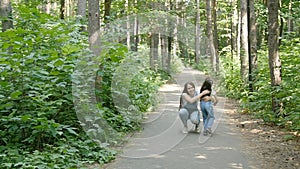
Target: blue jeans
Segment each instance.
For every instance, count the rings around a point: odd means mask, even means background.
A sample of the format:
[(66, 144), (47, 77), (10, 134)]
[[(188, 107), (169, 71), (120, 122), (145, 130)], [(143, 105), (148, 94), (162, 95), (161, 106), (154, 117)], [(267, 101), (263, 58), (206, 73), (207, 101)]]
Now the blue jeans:
[(204, 102), (206, 101), (201, 101), (200, 104), (201, 109), (203, 118), (204, 130), (205, 130), (212, 127), (212, 126), (214, 122), (214, 118), (215, 120), (213, 109), (212, 102), (210, 101)]
[(199, 124), (200, 122), (200, 116), (198, 111), (195, 111), (191, 113), (188, 112), (185, 108), (181, 108), (179, 111), (179, 116), (182, 122), (185, 127), (187, 126), (187, 121), (190, 119), (193, 124)]

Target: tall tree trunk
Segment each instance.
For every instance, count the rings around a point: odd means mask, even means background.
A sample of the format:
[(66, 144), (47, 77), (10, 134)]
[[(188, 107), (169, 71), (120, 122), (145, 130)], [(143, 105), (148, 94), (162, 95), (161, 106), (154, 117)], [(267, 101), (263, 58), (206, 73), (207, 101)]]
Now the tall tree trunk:
[[(293, 25), (294, 22), (292, 17), (288, 17), (288, 32), (290, 33), (294, 31), (294, 23)], [(292, 16), (293, 11), (292, 10), (292, 6), (293, 2), (294, 1), (290, 0), (288, 8), (289, 12), (289, 15)]]
[[(127, 35), (126, 42), (128, 50), (132, 49), (131, 48), (131, 36), (130, 31), (131, 27), (130, 24), (130, 20), (128, 16), (125, 18), (127, 18), (126, 21), (126, 25)], [(130, 6), (129, 8), (129, 0), (126, 0), (125, 3), (125, 9), (127, 12), (125, 13), (130, 13), (129, 10)], [(132, 29), (134, 29), (133, 27)]]
[[(86, 20), (86, 15), (87, 1), (85, 0), (78, 0), (77, 3), (77, 11), (78, 21), (82, 23)], [(86, 31), (87, 31), (87, 27), (83, 25), (81, 27), (81, 31)]]
[(70, 15), (70, 0), (65, 0), (65, 17), (67, 17), (67, 19)]
[(249, 57), (248, 31), (248, 26), (247, 7), (247, 0), (242, 0), (240, 1), (241, 5), (241, 43), (241, 51), (240, 55), (241, 67), (241, 78), (244, 82), (246, 85), (248, 81), (249, 65)]
[(87, 4), (86, 0), (78, 0), (77, 5), (78, 6), (77, 9), (77, 14), (79, 17), (80, 15), (83, 20), (86, 16), (86, 8)]
[[(283, 35), (284, 23), (284, 19), (281, 15), (280, 17), (280, 22), (279, 37), (279, 44), (278, 44), (280, 47), (281, 43), (281, 39), (283, 38), (281, 38)], [(279, 9), (281, 9), (281, 0), (279, 0), (280, 5), (279, 3)]]
[[(171, 30), (166, 31), (169, 32), (169, 36), (167, 38), (167, 49), (168, 53), (167, 58), (167, 72), (170, 73), (171, 73), (171, 60), (172, 52), (171, 54), (172, 50), (172, 43), (174, 38), (174, 34), (172, 34), (175, 29), (174, 25), (175, 25), (174, 23), (168, 20), (168, 25), (169, 25), (167, 29), (173, 29)], [(172, 0), (170, 0), (169, 3), (169, 7), (168, 9), (169, 11), (173, 9), (173, 5)], [(176, 56), (175, 54), (174, 56)]]
[(237, 7), (237, 19), (236, 17), (237, 25), (236, 30), (237, 34), (236, 39), (236, 47), (237, 55), (236, 55), (239, 61), (241, 57), (241, 15), (240, 8)]
[[(231, 1), (230, 2), (230, 8), (233, 9), (229, 15), (230, 21), (230, 51), (231, 55), (230, 57), (233, 63), (235, 56), (234, 58), (234, 54), (236, 50), (236, 22), (237, 24), (235, 17), (236, 19), (236, 13), (237, 15), (235, 4), (235, 2)], [(232, 71), (233, 69), (233, 64), (232, 66)]]
[(212, 22), (213, 24), (212, 15), (212, 0), (206, 0), (206, 4), (207, 24), (207, 31), (209, 47), (210, 54), (210, 58), (212, 69), (212, 71), (216, 72), (216, 51), (214, 43), (213, 31)]
[(97, 57), (99, 55), (101, 50), (100, 49), (100, 21), (99, 12), (100, 14), (99, 7), (99, 0), (95, 0), (91, 1), (88, 1), (88, 26), (89, 38), (89, 42), (90, 48)]
[(12, 9), (10, 0), (0, 0), (0, 15), (2, 22), (2, 32), (4, 32), (9, 29), (13, 28), (12, 13)]
[(172, 52), (171, 54), (172, 50), (172, 46), (173, 38), (174, 37), (171, 36), (167, 37), (168, 41), (167, 46), (168, 44), (167, 51), (168, 49), (167, 62), (167, 72), (170, 73), (171, 73), (171, 60)]
[(153, 32), (151, 32), (150, 39), (150, 64), (151, 68), (157, 69), (158, 63), (158, 52), (159, 38), (159, 34), (157, 34)]
[(66, 0), (66, 12), (67, 10), (66, 15), (69, 17), (74, 17), (75, 13), (75, 9), (74, 11), (75, 7), (75, 3), (73, 2), (76, 0)]
[(105, 0), (104, 5), (104, 18), (103, 22), (106, 23), (108, 22), (110, 15), (111, 6), (112, 0)]
[[(191, 60), (190, 59), (188, 54), (187, 49), (185, 45), (187, 41), (188, 40), (184, 37), (181, 37), (184, 35), (179, 35), (179, 37), (177, 37), (181, 40), (179, 41), (178, 42), (178, 46), (180, 53), (180, 57), (182, 58), (186, 58), (183, 60), (187, 60), (189, 64)], [(175, 5), (177, 5), (176, 10), (177, 8), (179, 12), (179, 16), (180, 16), (178, 21), (179, 21), (178, 23), (183, 26), (183, 30), (184, 29), (186, 28), (186, 24), (185, 19), (186, 19), (186, 15), (185, 12), (186, 14), (185, 8), (186, 10), (185, 4), (181, 1), (177, 0), (177, 4)]]
[[(232, 63), (236, 62), (235, 61), (235, 60), (239, 60), (239, 56), (240, 52), (239, 53), (240, 40), (238, 40), (240, 36), (240, 31), (239, 27), (240, 27), (239, 17), (239, 13), (238, 11), (237, 4), (236, 0), (232, 0), (231, 2), (230, 0), (230, 6), (232, 10), (229, 17), (230, 17), (230, 37), (231, 53), (231, 57)], [(234, 68), (234, 64), (233, 63), (232, 65), (232, 71)]]
[[(280, 61), (278, 45), (279, 43), (279, 30), (278, 17), (279, 1), (277, 0), (268, 0), (268, 32), (269, 32), (268, 37), (268, 42), (269, 62), (270, 74), (271, 80), (271, 84), (273, 90), (275, 86), (280, 86), (281, 82), (281, 61)], [(278, 98), (276, 98), (275, 94), (277, 93), (273, 92), (272, 93), (272, 108), (275, 114), (276, 113), (277, 116), (280, 110), (280, 103)]]
[(168, 68), (167, 64), (168, 54), (167, 46), (168, 48), (168, 40), (166, 35), (161, 34), (160, 36), (161, 52), (161, 60), (162, 64), (161, 62), (162, 68), (163, 70), (167, 71), (167, 66)]
[[(168, 62), (168, 39), (166, 34), (162, 34), (160, 35), (161, 49), (160, 47), (161, 51), (161, 62), (162, 70), (166, 70), (164, 71), (168, 72), (168, 64), (167, 66)], [(169, 2), (165, 1), (164, 6), (163, 8), (164, 12), (168, 12), (168, 3)], [(164, 19), (164, 25), (169, 25), (168, 24), (168, 19), (166, 19), (168, 18)], [(168, 32), (169, 30), (168, 26), (167, 26), (164, 28), (164, 32)]]
[(200, 54), (200, 0), (195, 0), (196, 2), (196, 19), (195, 34), (196, 34), (195, 41), (195, 60), (196, 64), (199, 64), (201, 52)]
[(218, 35), (217, 20), (216, 11), (216, 0), (212, 0), (212, 10), (213, 26), (213, 39), (215, 51), (215, 61), (216, 67), (215, 69), (218, 73), (219, 71), (219, 54), (218, 50), (219, 46)]
[[(135, 16), (134, 19), (134, 23), (132, 28), (133, 30), (133, 35), (131, 37), (131, 50), (134, 51), (138, 51), (138, 45), (140, 40), (140, 36), (138, 35), (139, 33), (139, 25), (138, 16)], [(134, 0), (134, 8), (137, 8), (138, 4), (138, 1), (136, 0)]]
[(63, 19), (65, 18), (65, 0), (60, 0), (60, 18)]
[(250, 46), (249, 44), (249, 55), (250, 53), (249, 60), (249, 83), (250, 91), (253, 91), (252, 82), (255, 81), (255, 74), (257, 67), (257, 38), (256, 19), (254, 7), (254, 0), (248, 0), (249, 4), (248, 6), (249, 8), (249, 35), (248, 37)]
[(139, 35), (138, 36), (139, 28), (139, 24), (137, 16), (136, 18), (135, 16), (134, 23), (132, 30), (133, 28), (133, 34), (134, 35), (130, 36), (131, 46), (131, 50), (134, 51), (138, 51)]
[[(88, 3), (88, 23), (89, 43), (89, 47), (95, 56), (99, 56), (101, 51), (100, 44), (100, 13), (99, 8), (100, 8), (99, 4), (99, 0), (89, 0)], [(96, 91), (101, 91), (101, 85), (102, 77), (98, 76), (96, 73), (95, 86)], [(97, 96), (96, 97), (97, 102), (101, 102), (102, 100), (103, 99)], [(102, 69), (101, 65), (100, 64), (99, 69)]]

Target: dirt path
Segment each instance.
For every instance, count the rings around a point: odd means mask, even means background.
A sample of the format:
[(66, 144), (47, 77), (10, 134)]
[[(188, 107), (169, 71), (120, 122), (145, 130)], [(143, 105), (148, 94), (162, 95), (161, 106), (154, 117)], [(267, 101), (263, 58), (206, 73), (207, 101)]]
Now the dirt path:
[[(181, 73), (175, 76), (175, 83), (164, 85), (160, 90), (160, 94), (161, 101), (159, 106), (155, 112), (149, 112), (146, 117), (142, 131), (136, 134), (128, 140), (128, 144), (125, 145), (116, 160), (103, 167), (107, 169), (189, 169), (197, 168), (234, 169), (240, 168), (243, 169), (269, 169), (269, 165), (264, 165), (267, 161), (261, 157), (267, 157), (255, 154), (255, 152), (260, 153), (261, 149), (258, 145), (251, 145), (253, 135), (247, 137), (245, 128), (240, 128), (239, 125), (241, 123), (240, 118), (236, 112), (236, 107), (233, 102), (224, 97), (220, 97), (220, 103), (214, 109), (216, 118), (213, 130), (213, 137), (208, 137), (201, 134), (194, 133), (182, 134), (181, 130), (183, 126), (178, 116), (178, 110), (179, 96), (185, 82), (194, 81), (198, 89), (206, 77), (203, 73), (192, 69), (186, 69)], [(297, 161), (299, 157), (294, 158), (287, 161)], [(189, 122), (189, 128), (193, 127)], [(278, 168), (275, 166), (270, 168)]]
[[(265, 123), (260, 119), (255, 118), (249, 114), (242, 114), (238, 112), (236, 108), (238, 106), (233, 106), (232, 111), (227, 112), (227, 116), (229, 116), (231, 121), (238, 129), (242, 136), (243, 140), (243, 151), (247, 156), (251, 157), (251, 162), (260, 168), (265, 169), (300, 169), (300, 138), (299, 133), (291, 132), (285, 130), (276, 126), (271, 126)], [(232, 105), (234, 105), (234, 101), (231, 101)]]

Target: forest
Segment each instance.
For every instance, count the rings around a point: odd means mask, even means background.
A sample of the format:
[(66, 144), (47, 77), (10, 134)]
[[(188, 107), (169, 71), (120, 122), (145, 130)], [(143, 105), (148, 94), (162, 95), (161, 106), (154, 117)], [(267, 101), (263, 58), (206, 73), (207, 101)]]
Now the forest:
[(296, 0), (174, 0), (58, 0), (0, 0), (0, 15), (1, 21), (0, 44), (1, 48), (0, 71), (0, 168), (83, 168), (95, 163), (102, 164), (108, 163), (115, 158), (118, 152), (113, 148), (124, 144), (125, 137), (132, 132), (140, 130), (144, 112), (154, 110), (158, 102), (156, 96), (160, 86), (172, 79), (173, 75), (181, 71), (181, 66), (188, 66), (202, 71), (218, 79), (221, 95), (238, 101), (240, 112), (249, 114), (261, 119), (266, 123), (294, 132), (288, 139), (299, 137), (300, 121), (300, 2)]

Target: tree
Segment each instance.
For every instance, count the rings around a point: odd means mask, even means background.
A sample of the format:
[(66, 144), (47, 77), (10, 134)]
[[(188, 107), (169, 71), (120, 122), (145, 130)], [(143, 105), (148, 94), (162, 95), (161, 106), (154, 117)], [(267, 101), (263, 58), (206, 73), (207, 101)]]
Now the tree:
[(212, 20), (213, 26), (213, 39), (215, 40), (213, 40), (215, 51), (215, 59), (214, 57), (215, 63), (215, 69), (218, 73), (219, 69), (219, 53), (218, 48), (219, 48), (218, 31), (217, 21), (216, 8), (216, 0), (212, 0), (212, 16), (213, 22)]
[(110, 15), (111, 6), (112, 0), (105, 0), (104, 3), (104, 17), (102, 18), (104, 18), (103, 22), (106, 23), (108, 22)]
[[(126, 27), (127, 33), (126, 44), (129, 51), (131, 48), (131, 40), (130, 42), (131, 38), (131, 32), (130, 28), (131, 30), (131, 25), (129, 16), (126, 16)], [(125, 9), (127, 12), (125, 13), (129, 14), (130, 4), (129, 5), (129, 0), (125, 0)]]
[(94, 0), (96, 1), (88, 1), (88, 24), (89, 42), (90, 48), (97, 57), (100, 53), (100, 37), (99, 39), (100, 33), (100, 19), (99, 12), (100, 14), (99, 7), (99, 0)]
[[(278, 14), (279, 0), (268, 0), (267, 4), (268, 8), (268, 39), (269, 65), (270, 71), (271, 83), (272, 89), (275, 90), (276, 87), (280, 86), (281, 82), (281, 63), (279, 55), (279, 33)], [(278, 98), (276, 98), (275, 93), (274, 91), (273, 91), (272, 98), (272, 109), (274, 113), (278, 114), (279, 112), (280, 104)]]
[[(160, 46), (161, 54), (161, 64), (162, 70), (164, 70), (168, 72), (171, 72), (169, 71), (168, 60), (169, 55), (168, 52), (168, 38), (166, 34), (162, 33), (160, 36), (160, 42), (161, 48)], [(163, 11), (165, 12), (169, 12), (167, 11), (171, 9), (168, 8), (168, 2), (165, 2), (164, 5)], [(165, 19), (164, 20), (164, 25), (168, 25), (168, 21), (169, 22), (167, 18)], [(168, 26), (163, 29), (165, 29), (164, 32), (168, 32), (169, 30)]]
[(63, 19), (65, 18), (65, 0), (60, 0), (60, 18)]
[(206, 0), (206, 9), (207, 25), (207, 31), (209, 50), (211, 57), (211, 61), (212, 71), (216, 71), (216, 50), (214, 42), (213, 25), (212, 26), (213, 21), (212, 6), (212, 0)]
[[(289, 17), (288, 20), (288, 31), (289, 33), (294, 31), (294, 21), (292, 17)], [(288, 4), (288, 7), (289, 15), (293, 16), (292, 15), (292, 11), (293, 13), (292, 8), (292, 0), (290, 0)]]
[(77, 15), (82, 17), (83, 18), (87, 17), (86, 16), (86, 3), (87, 5), (86, 0), (78, 0), (77, 5)]
[[(131, 46), (131, 50), (134, 51), (138, 51), (139, 35), (138, 36), (139, 30), (139, 23), (137, 17), (137, 15), (134, 20), (133, 32), (133, 36), (131, 36), (131, 40), (130, 41), (132, 42)], [(139, 1), (135, 0), (134, 3), (134, 7), (137, 8), (138, 2)]]
[(247, 83), (247, 80), (249, 68), (249, 57), (248, 59), (249, 53), (248, 34), (248, 27), (247, 8), (247, 0), (241, 0), (240, 4), (241, 10), (241, 16), (240, 14), (241, 20), (241, 37), (240, 35), (241, 45), (240, 61), (241, 67), (241, 79), (245, 82), (243, 83)]
[(13, 28), (12, 13), (12, 9), (10, 0), (0, 0), (0, 6), (1, 4), (0, 11), (0, 15), (2, 22), (2, 31), (4, 32), (8, 29), (9, 29)]
[(200, 6), (199, 8), (200, 4), (200, 0), (195, 0), (196, 2), (196, 22), (195, 33), (196, 31), (195, 35), (196, 33), (195, 42), (195, 60), (196, 64), (199, 64), (200, 56), (200, 37), (201, 39), (200, 34)]
[(253, 91), (252, 82), (254, 81), (255, 77), (254, 72), (256, 72), (257, 66), (257, 38), (256, 23), (256, 19), (254, 7), (254, 0), (248, 0), (248, 22), (249, 26), (248, 27), (249, 33), (248, 37), (249, 41), (249, 79), (250, 91)]
[(150, 64), (151, 68), (152, 68), (156, 69), (158, 65), (157, 66), (158, 62), (158, 52), (159, 38), (159, 34), (152, 32), (150, 34)]
[[(236, 28), (239, 27), (239, 23), (238, 10), (236, 6), (236, 1), (234, 0), (230, 0), (230, 9), (232, 9), (232, 11), (230, 13), (230, 43), (231, 49), (230, 47), (231, 55), (231, 60), (234, 61), (236, 57), (237, 57), (239, 53), (237, 47), (239, 44), (239, 40), (237, 40), (237, 38), (239, 34), (240, 30)], [(233, 54), (236, 53), (235, 55)]]

